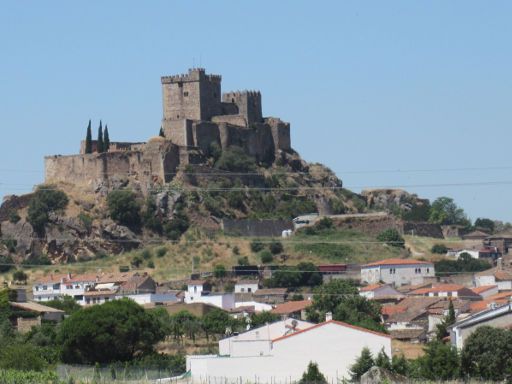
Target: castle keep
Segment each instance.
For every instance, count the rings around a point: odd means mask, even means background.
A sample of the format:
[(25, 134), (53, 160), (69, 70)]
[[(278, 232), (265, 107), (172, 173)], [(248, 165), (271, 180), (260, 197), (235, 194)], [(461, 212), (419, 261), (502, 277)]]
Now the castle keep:
[[(66, 182), (96, 189), (102, 186), (109, 188), (124, 184), (127, 179), (138, 181), (144, 193), (155, 185), (161, 185), (170, 181), (180, 166), (205, 163), (208, 155), (215, 144), (223, 150), (230, 146), (239, 146), (259, 162), (272, 163), (279, 151), (291, 151), (290, 132), (290, 125), (277, 118), (263, 117), (261, 95), (259, 91), (248, 91), (221, 93), (221, 76), (208, 74), (201, 68), (189, 69), (187, 74), (161, 77), (162, 90), (163, 112), (162, 126), (165, 137), (153, 137), (146, 143), (130, 143), (112, 142), (107, 152), (86, 154), (84, 142), (81, 143), (80, 154), (67, 156), (45, 156), (45, 183)], [(97, 144), (93, 141), (93, 150)]]

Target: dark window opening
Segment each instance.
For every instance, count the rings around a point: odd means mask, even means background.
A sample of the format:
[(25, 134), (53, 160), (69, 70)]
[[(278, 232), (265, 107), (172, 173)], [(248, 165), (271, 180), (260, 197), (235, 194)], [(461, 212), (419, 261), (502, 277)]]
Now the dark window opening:
[(186, 97), (190, 94), (188, 92), (184, 92), (184, 96)]
[(231, 101), (233, 102), (231, 103), (235, 103), (235, 101), (233, 97)]

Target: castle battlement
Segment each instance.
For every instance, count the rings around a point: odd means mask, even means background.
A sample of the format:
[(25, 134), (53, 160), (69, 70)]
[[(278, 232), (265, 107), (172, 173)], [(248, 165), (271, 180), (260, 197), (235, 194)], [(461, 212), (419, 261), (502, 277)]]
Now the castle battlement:
[(236, 91), (232, 91), (224, 93), (223, 92), (223, 97), (236, 97), (245, 95), (257, 97), (261, 97), (261, 92), (258, 90), (238, 90)]
[(203, 80), (210, 82), (216, 82), (220, 83), (223, 78), (219, 75), (209, 74), (207, 75), (204, 68), (190, 68), (187, 74), (181, 74), (166, 76), (161, 77), (161, 84), (168, 84), (188, 82), (195, 82)]

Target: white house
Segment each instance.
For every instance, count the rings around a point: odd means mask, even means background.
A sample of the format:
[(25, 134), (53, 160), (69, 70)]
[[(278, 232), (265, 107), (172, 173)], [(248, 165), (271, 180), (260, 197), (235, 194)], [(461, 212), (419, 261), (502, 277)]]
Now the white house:
[(361, 267), (361, 280), (363, 283), (372, 284), (383, 282), (387, 284), (393, 284), (397, 286), (413, 284), (414, 285), (423, 283), (425, 278), (431, 278), (435, 277), (434, 264), (430, 262), (411, 259), (404, 259), (392, 258), (370, 263)]
[(184, 300), (186, 304), (195, 303), (201, 303), (210, 304), (217, 307), (222, 309), (229, 310), (235, 308), (235, 297), (234, 293), (216, 293), (210, 292), (204, 289), (205, 282), (201, 280), (191, 280), (187, 285), (187, 289)]
[(273, 309), (272, 305), (264, 303), (253, 301), (244, 301), (242, 302), (236, 302), (235, 307), (235, 308), (248, 307), (254, 307), (254, 311), (257, 312), (270, 311)]
[(388, 284), (373, 284), (365, 286), (359, 289), (359, 293), (360, 295), (369, 299), (393, 298), (397, 299), (405, 297), (403, 294)]
[(503, 270), (496, 267), (488, 270), (477, 273), (474, 278), (476, 287), (482, 286), (497, 285), (498, 287), (498, 291), (512, 290), (512, 273)]
[(65, 296), (71, 296), (77, 301), (81, 302), (85, 291), (96, 284), (98, 277), (96, 274), (85, 274), (81, 275), (65, 274), (55, 275), (51, 274), (36, 281), (33, 287), (33, 296), (35, 301), (47, 301), (64, 297)]
[(493, 296), (499, 293), (497, 285), (490, 285), (486, 286), (481, 286), (473, 288), (470, 289), (475, 293), (479, 295), (484, 299), (489, 298), (487, 297)]
[(355, 361), (364, 347), (368, 347), (373, 355), (377, 355), (382, 348), (391, 357), (391, 339), (388, 335), (372, 331), (340, 322), (331, 320), (270, 340), (264, 334), (265, 339), (241, 341), (231, 344), (231, 354), (227, 356), (205, 355), (197, 355), (187, 356), (187, 369), (191, 374), (192, 383), (209, 382), (227, 382), (234, 381), (266, 383), (283, 383), (299, 380), (310, 362), (316, 362), (321, 372), (325, 375), (328, 382), (336, 382), (349, 376), (349, 368)]
[(512, 325), (512, 301), (502, 306), (493, 305), (488, 309), (474, 314), (454, 324), (449, 328), (450, 332), (451, 344), (459, 349), (462, 349), (467, 338), (480, 326), (488, 326), (500, 328), (510, 328)]
[(259, 284), (258, 280), (240, 280), (236, 282), (234, 291), (236, 292), (234, 293), (252, 293), (258, 290), (259, 286)]
[[(248, 330), (248, 331), (219, 340), (219, 355), (224, 356), (239, 356), (239, 351), (249, 351), (253, 348), (251, 355), (259, 355), (259, 351), (258, 342), (262, 342), (261, 344), (267, 346), (271, 344), (273, 340), (286, 335), (306, 329), (315, 325), (314, 323), (289, 318), (287, 319), (264, 325), (260, 327)], [(266, 346), (264, 350), (269, 350)]]
[(408, 293), (413, 296), (443, 297), (451, 297), (464, 299), (469, 300), (481, 300), (481, 296), (470, 289), (462, 285), (456, 284), (436, 284), (430, 287), (421, 288)]
[(462, 254), (465, 253), (469, 254), (472, 258), (476, 259), (480, 259), (479, 258), (480, 253), (478, 249), (461, 249), (463, 250), (458, 250), (455, 254), (455, 258), (458, 259), (459, 259)]

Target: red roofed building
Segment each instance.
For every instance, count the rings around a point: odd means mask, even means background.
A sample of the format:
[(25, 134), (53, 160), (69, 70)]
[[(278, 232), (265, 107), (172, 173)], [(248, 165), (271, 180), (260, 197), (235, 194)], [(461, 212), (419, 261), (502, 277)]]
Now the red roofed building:
[(361, 267), (361, 282), (369, 284), (373, 284), (381, 282), (398, 286), (412, 284), (419, 284), (423, 283), (425, 278), (435, 278), (434, 264), (432, 262), (410, 259), (406, 259), (392, 258), (366, 264)]
[(455, 297), (464, 299), (469, 300), (480, 300), (481, 296), (470, 289), (464, 286), (457, 284), (436, 284), (429, 288), (421, 288), (413, 291), (408, 294), (415, 296), (442, 297)]
[(493, 295), (498, 294), (498, 286), (496, 285), (489, 285), (485, 286), (481, 286), (473, 288), (471, 288), (472, 291), (480, 296), (485, 299), (486, 298)]
[(279, 304), (277, 304), (275, 308), (271, 311), (274, 314), (280, 315), (293, 318), (306, 320), (305, 310), (312, 304), (312, 300), (301, 300), (299, 301), (291, 301)]

